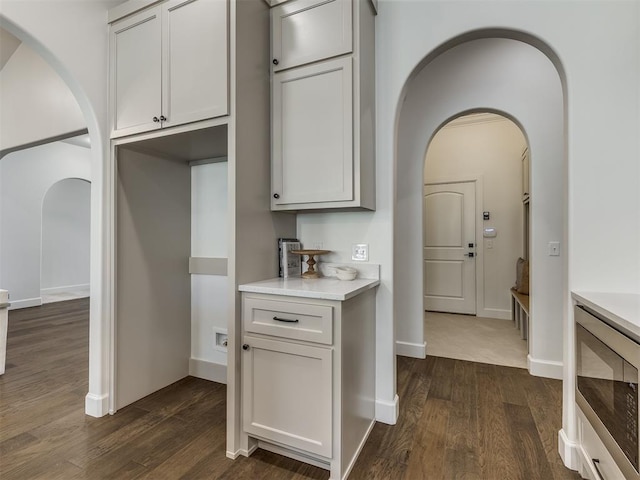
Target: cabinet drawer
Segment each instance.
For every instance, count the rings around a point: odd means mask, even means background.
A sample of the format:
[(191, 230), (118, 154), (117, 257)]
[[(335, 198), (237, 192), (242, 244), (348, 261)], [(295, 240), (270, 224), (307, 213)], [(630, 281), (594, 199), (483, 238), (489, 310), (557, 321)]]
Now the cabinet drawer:
[(314, 342), (328, 345), (332, 344), (333, 306), (292, 302), (259, 298), (245, 297), (243, 301), (243, 318), (245, 331), (304, 341)]
[(352, 52), (352, 0), (294, 0), (274, 7), (271, 11), (273, 62), (273, 70), (277, 71), (321, 60)]

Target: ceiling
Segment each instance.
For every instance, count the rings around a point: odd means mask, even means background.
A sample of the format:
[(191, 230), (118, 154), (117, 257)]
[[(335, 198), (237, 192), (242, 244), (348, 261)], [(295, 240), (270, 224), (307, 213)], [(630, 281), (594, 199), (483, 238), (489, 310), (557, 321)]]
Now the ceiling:
[(0, 28), (0, 71), (3, 68), (18, 47), (21, 43), (21, 41), (10, 33), (2, 28)]

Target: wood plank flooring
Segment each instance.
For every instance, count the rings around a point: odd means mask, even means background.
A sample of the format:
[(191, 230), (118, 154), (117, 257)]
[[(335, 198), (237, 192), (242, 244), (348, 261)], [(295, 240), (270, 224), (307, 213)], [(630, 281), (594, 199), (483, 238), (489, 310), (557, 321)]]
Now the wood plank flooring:
[[(0, 379), (0, 476), (3, 480), (46, 479), (287, 479), (328, 479), (327, 471), (258, 449), (250, 458), (230, 460), (225, 457), (225, 386), (190, 376), (119, 411), (116, 415), (96, 419), (83, 415), (88, 373), (88, 298), (10, 312), (6, 372)], [(438, 479), (579, 479), (578, 474), (565, 469), (557, 453), (557, 433), (561, 423), (561, 382), (529, 376), (526, 370), (434, 357), (421, 360), (398, 358), (398, 389), (402, 412), (395, 427), (377, 423), (349, 479), (403, 479), (407, 480)]]

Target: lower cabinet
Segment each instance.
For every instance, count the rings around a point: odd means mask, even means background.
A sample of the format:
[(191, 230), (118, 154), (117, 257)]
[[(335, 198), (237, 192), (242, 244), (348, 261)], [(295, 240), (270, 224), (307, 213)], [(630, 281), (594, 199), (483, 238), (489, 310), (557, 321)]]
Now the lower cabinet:
[(330, 470), (332, 480), (343, 479), (347, 477), (374, 423), (375, 411), (375, 288), (347, 300), (339, 301), (242, 292), (243, 319), (242, 370), (242, 419), (244, 443), (248, 455), (256, 448), (265, 448)]
[(246, 352), (243, 359), (243, 411), (245, 415), (243, 421), (244, 430), (248, 433), (282, 444), (327, 457), (331, 457), (332, 383), (332, 349), (265, 339), (248, 335), (244, 337)]

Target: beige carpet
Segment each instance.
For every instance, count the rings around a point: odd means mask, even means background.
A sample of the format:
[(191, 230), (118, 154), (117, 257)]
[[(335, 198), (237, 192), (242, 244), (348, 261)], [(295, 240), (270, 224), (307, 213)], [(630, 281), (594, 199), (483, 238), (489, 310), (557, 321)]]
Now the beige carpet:
[(521, 339), (519, 331), (510, 320), (493, 319), (471, 316), (433, 312), (425, 312), (425, 337), (427, 345), (427, 355), (458, 359), (505, 366), (527, 368), (527, 342)]

